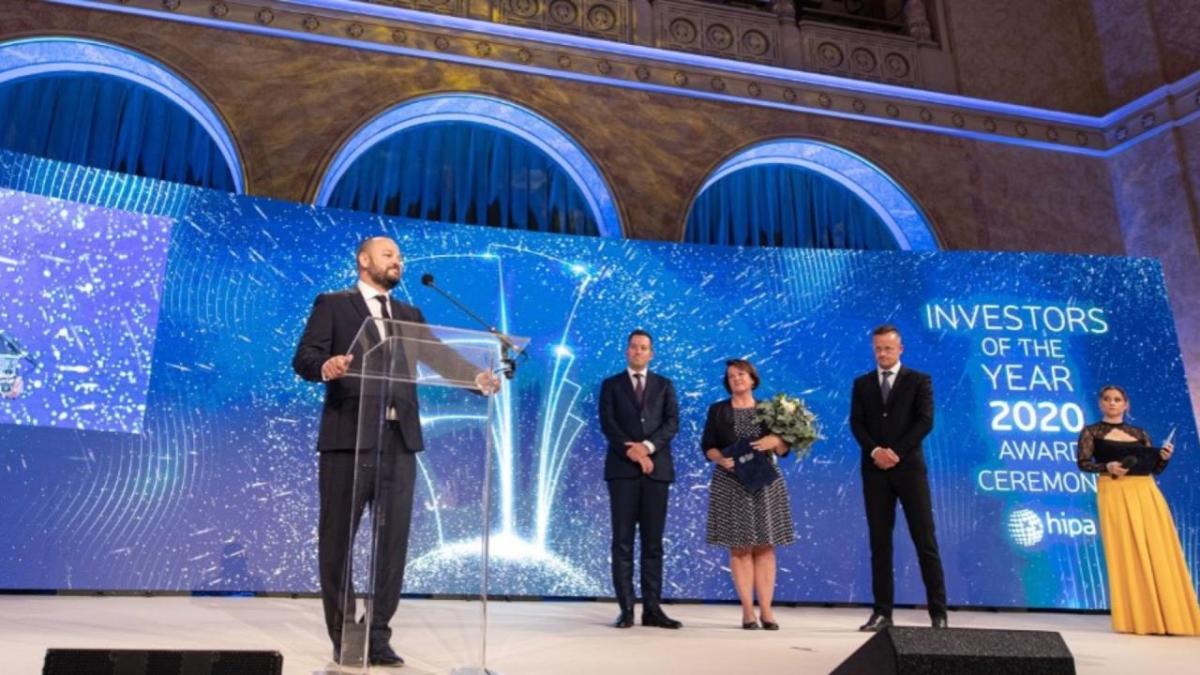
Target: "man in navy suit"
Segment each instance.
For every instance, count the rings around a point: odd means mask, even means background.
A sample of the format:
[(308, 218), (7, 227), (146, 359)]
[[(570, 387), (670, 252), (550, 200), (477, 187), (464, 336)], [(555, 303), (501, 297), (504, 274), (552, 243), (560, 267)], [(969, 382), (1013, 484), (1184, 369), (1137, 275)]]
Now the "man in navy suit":
[(614, 627), (628, 628), (634, 625), (633, 553), (635, 529), (640, 532), (641, 558), (642, 624), (678, 630), (683, 624), (665, 615), (661, 607), (663, 552), (663, 539), (670, 484), (675, 479), (670, 444), (678, 429), (678, 405), (672, 381), (649, 371), (648, 365), (654, 355), (652, 337), (645, 331), (635, 330), (628, 336), (626, 353), (627, 369), (603, 381), (600, 395), (599, 414), (602, 431), (608, 443), (604, 473), (609, 492), (613, 533), (611, 550), (613, 582), (620, 612)]
[(934, 628), (946, 628), (947, 611), (943, 572), (935, 535), (931, 499), (921, 442), (933, 429), (934, 404), (931, 377), (899, 363), (903, 348), (899, 330), (893, 325), (881, 325), (872, 332), (872, 344), (877, 367), (854, 381), (850, 415), (850, 428), (861, 449), (861, 473), (870, 542), (874, 604), (872, 616), (859, 630), (878, 631), (891, 625), (894, 599), (893, 542), (896, 502), (902, 505), (917, 555), (927, 595), (928, 610)]
[[(318, 437), (320, 509), (318, 531), (319, 577), (327, 629), (334, 645), (335, 661), (339, 661), (344, 615), (351, 605), (346, 576), (352, 521), (357, 524), (368, 501), (374, 503), (377, 527), (373, 606), (368, 659), (372, 665), (402, 665), (404, 660), (391, 649), (389, 621), (396, 611), (402, 589), (410, 527), (416, 466), (415, 454), (424, 448), (416, 386), (410, 382), (389, 384), (386, 393), (388, 404), (386, 422), (376, 435), (371, 429), (360, 434), (359, 415), (363, 379), (352, 377), (355, 358), (362, 362), (361, 346), (354, 341), (368, 317), (380, 321), (369, 329), (404, 338), (403, 347), (381, 344), (380, 349), (399, 349), (390, 359), (392, 366), (414, 375), (417, 361), (425, 363), (450, 381), (474, 381), (480, 392), (491, 393), (499, 385), (495, 376), (474, 366), (430, 334), (420, 309), (392, 299), (388, 292), (400, 282), (404, 260), (395, 241), (385, 237), (365, 239), (356, 252), (358, 283), (350, 289), (318, 295), (294, 355), (293, 370), (305, 380), (326, 384)], [(354, 488), (355, 446), (360, 446), (358, 465), (360, 488)], [(410, 323), (383, 325), (386, 319)], [(376, 465), (376, 442), (381, 444)]]

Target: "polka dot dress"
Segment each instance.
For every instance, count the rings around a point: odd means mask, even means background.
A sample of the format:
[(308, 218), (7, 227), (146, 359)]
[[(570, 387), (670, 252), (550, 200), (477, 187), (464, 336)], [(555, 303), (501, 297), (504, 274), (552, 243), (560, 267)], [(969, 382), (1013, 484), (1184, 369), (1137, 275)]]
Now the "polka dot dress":
[[(795, 534), (786, 482), (782, 478), (777, 467), (772, 467), (779, 478), (753, 494), (748, 493), (732, 473), (715, 465), (710, 486), (710, 498), (707, 518), (706, 539), (709, 544), (730, 548), (769, 545), (780, 546), (794, 542)], [(757, 439), (764, 435), (763, 427), (754, 421), (754, 408), (733, 409), (735, 433), (739, 439)]]

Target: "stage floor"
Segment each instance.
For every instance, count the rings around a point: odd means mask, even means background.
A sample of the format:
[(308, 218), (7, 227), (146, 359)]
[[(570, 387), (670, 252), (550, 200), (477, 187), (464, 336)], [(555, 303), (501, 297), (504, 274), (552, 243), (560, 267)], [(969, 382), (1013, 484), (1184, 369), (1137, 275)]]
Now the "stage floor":
[[(667, 611), (686, 625), (681, 631), (639, 627), (620, 631), (607, 625), (616, 616), (615, 604), (593, 602), (492, 602), (489, 606), (491, 627), (488, 662), (501, 675), (537, 674), (690, 673), (827, 673), (870, 636), (855, 629), (868, 615), (867, 609), (778, 608), (779, 632), (741, 631), (739, 609), (730, 605), (670, 605)], [(284, 672), (297, 675), (319, 672), (331, 667), (329, 642), (324, 638), (319, 601), (311, 598), (0, 596), (0, 650), (4, 673), (38, 673), (47, 647), (189, 649), (270, 649), (284, 654)], [(1072, 651), (1079, 674), (1192, 673), (1200, 660), (1200, 638), (1138, 637), (1112, 634), (1107, 615), (1091, 615), (957, 611), (950, 614), (951, 627), (1061, 631)], [(474, 625), (480, 614), (477, 602), (442, 600), (404, 600), (393, 622), (393, 645), (409, 664), (401, 669), (374, 669), (411, 675), (449, 672), (478, 641)], [(895, 616), (900, 625), (928, 625), (924, 611), (899, 610)]]

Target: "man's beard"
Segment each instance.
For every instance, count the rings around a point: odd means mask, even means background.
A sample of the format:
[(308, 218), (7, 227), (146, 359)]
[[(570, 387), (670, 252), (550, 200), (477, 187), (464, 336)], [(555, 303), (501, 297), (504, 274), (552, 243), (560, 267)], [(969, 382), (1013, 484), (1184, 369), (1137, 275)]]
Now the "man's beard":
[(386, 290), (390, 290), (397, 286), (399, 282), (400, 277), (399, 273), (394, 280), (388, 274), (388, 270), (381, 271), (371, 271), (370, 275), (373, 282), (378, 286)]

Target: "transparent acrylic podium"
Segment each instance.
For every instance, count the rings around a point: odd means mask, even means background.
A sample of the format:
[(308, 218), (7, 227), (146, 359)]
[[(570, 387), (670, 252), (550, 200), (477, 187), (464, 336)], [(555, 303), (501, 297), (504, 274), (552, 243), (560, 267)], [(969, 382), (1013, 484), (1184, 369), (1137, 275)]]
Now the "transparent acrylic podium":
[[(413, 643), (413, 626), (426, 636), (432, 633), (444, 662), (433, 665), (433, 672), (457, 675), (484, 675), (487, 671), (488, 540), (490, 531), (493, 448), (500, 424), (511, 424), (508, 379), (527, 340), (499, 334), (418, 323), (368, 318), (360, 329), (349, 353), (353, 356), (347, 376), (360, 379), (352, 500), (365, 506), (361, 523), (351, 514), (349, 552), (344, 578), (341, 644), (337, 672), (362, 673), (368, 669), (371, 641), (387, 637), (383, 615), (394, 611), (392, 644), (402, 656)], [(479, 602), (477, 608), (469, 604), (423, 603), (422, 609), (396, 608), (385, 588), (411, 584), (414, 572), (432, 594)], [(372, 631), (372, 618), (384, 623)]]

